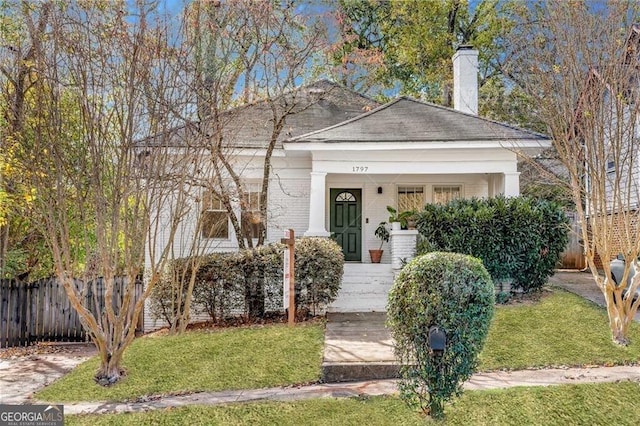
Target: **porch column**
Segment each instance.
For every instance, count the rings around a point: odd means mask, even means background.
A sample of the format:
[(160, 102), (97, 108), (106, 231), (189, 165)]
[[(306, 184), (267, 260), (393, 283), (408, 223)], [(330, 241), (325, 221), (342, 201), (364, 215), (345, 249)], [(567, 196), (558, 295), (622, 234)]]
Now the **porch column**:
[(325, 215), (326, 208), (325, 204), (326, 194), (326, 172), (314, 172), (310, 172), (311, 180), (310, 197), (309, 224), (309, 228), (304, 234), (304, 236), (330, 237), (330, 233), (326, 230), (325, 226), (326, 214)]
[(519, 176), (520, 172), (504, 172), (503, 188), (503, 192), (504, 196), (508, 197), (517, 196), (520, 194), (519, 189)]

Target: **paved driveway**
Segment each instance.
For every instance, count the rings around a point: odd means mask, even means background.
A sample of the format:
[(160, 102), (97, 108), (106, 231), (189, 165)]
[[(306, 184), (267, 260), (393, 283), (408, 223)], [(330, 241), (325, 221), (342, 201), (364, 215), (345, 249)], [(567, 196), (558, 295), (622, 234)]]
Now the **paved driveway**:
[[(557, 271), (549, 280), (549, 284), (562, 288), (593, 302), (600, 306), (605, 307), (606, 305), (604, 296), (601, 291), (595, 283), (593, 276), (590, 272), (570, 271), (566, 271)], [(635, 317), (635, 321), (640, 322), (640, 310)]]

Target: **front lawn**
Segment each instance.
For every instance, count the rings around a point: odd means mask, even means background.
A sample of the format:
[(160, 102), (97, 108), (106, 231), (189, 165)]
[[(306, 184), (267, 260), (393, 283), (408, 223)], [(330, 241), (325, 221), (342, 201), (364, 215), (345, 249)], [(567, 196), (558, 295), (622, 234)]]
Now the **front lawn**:
[(292, 328), (284, 325), (231, 329), (220, 331), (191, 331), (179, 336), (146, 337), (137, 339), (125, 353), (124, 366), (128, 371), (127, 377), (113, 387), (105, 388), (94, 383), (93, 376), (98, 366), (98, 359), (94, 358), (79, 366), (66, 376), (36, 394), (37, 399), (56, 402), (97, 400), (104, 401), (122, 400), (157, 394), (271, 387), (319, 381), (322, 356), (324, 327), (320, 324), (300, 324)]
[[(548, 387), (526, 387), (486, 391), (467, 391), (455, 404), (445, 407), (446, 425), (511, 425), (516, 424), (539, 425), (595, 424), (610, 425), (636, 425), (640, 415), (640, 406), (637, 402), (640, 389), (639, 383), (625, 383), (568, 385)], [(443, 424), (426, 420), (396, 397), (373, 397), (368, 398), (334, 399), (327, 398), (293, 402), (274, 402), (239, 404), (214, 407), (193, 406), (149, 412), (112, 415), (67, 416), (68, 425), (128, 425), (132, 424), (165, 425), (332, 425), (404, 425)]]
[(612, 343), (606, 311), (602, 308), (580, 297), (562, 290), (553, 288), (552, 293), (544, 296), (539, 302), (526, 305), (517, 304), (497, 307), (485, 347), (480, 356), (479, 370), (516, 369), (549, 366), (617, 365), (636, 363), (640, 361), (640, 324), (634, 323), (630, 331), (631, 344), (626, 347), (619, 347)]
[[(109, 388), (103, 388), (94, 383), (92, 377), (98, 366), (97, 358), (81, 365), (68, 375), (36, 394), (37, 399), (56, 402), (75, 401), (117, 401), (161, 394), (270, 387), (318, 381), (320, 376), (323, 340), (323, 326), (317, 325), (298, 325), (293, 328), (278, 325), (252, 328), (189, 332), (182, 336), (146, 337), (135, 341), (125, 354), (124, 366), (130, 373), (121, 383)], [(607, 365), (639, 363), (640, 359), (640, 324), (634, 324), (630, 333), (631, 345), (625, 348), (615, 346), (611, 340), (605, 311), (582, 298), (558, 289), (554, 289), (538, 302), (498, 307), (490, 329), (487, 343), (480, 357), (480, 370), (519, 369), (554, 366)]]

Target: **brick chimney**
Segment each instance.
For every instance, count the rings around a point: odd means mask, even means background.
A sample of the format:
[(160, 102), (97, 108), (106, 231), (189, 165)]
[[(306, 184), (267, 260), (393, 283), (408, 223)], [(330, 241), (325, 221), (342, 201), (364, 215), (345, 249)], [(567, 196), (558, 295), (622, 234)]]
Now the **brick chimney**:
[(453, 57), (453, 74), (454, 86), (453, 101), (454, 109), (469, 114), (477, 115), (478, 111), (478, 51), (474, 49), (469, 45), (460, 45)]

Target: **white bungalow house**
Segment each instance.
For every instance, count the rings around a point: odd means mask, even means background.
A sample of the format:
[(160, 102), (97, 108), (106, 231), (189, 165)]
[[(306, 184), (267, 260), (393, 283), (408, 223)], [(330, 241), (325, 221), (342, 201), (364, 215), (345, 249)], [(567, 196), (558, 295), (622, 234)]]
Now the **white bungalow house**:
[[(419, 209), (426, 203), (438, 203), (461, 197), (488, 197), (500, 194), (511, 196), (519, 195), (518, 150), (539, 150), (550, 146), (550, 140), (542, 135), (478, 117), (477, 51), (463, 48), (454, 55), (454, 109), (402, 97), (382, 105), (326, 81), (304, 87), (321, 101), (286, 123), (291, 135), (275, 147), (272, 164), (274, 185), (270, 185), (267, 228), (267, 241), (279, 241), (285, 228), (293, 228), (297, 235), (328, 237), (336, 233), (346, 258), (343, 285), (338, 298), (328, 310), (339, 311), (384, 311), (394, 272), (402, 266), (400, 260), (414, 254), (417, 231), (392, 231), (391, 240), (385, 247), (381, 264), (371, 264), (368, 251), (381, 245), (373, 233), (380, 222), (388, 220), (387, 205), (402, 210)], [(249, 186), (262, 176), (260, 146), (247, 142), (237, 154), (236, 163), (242, 167), (242, 176)], [(214, 238), (201, 238), (201, 244), (208, 245), (210, 250), (228, 251), (238, 246), (230, 226)], [(151, 318), (145, 314), (145, 327), (152, 327)], [(323, 101), (323, 92), (330, 89), (335, 91)], [(177, 241), (174, 251), (178, 257), (181, 251)], [(260, 137), (253, 131), (251, 138)]]

